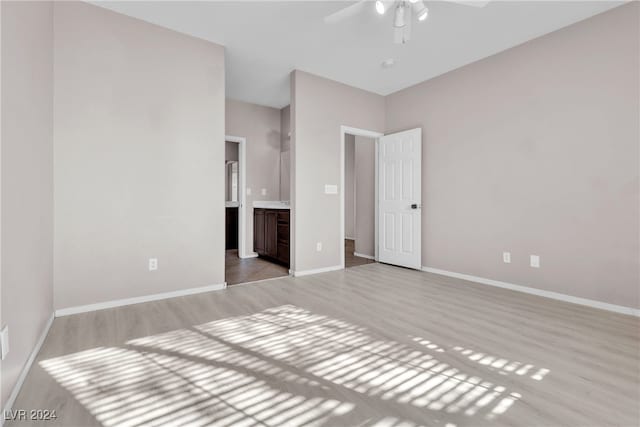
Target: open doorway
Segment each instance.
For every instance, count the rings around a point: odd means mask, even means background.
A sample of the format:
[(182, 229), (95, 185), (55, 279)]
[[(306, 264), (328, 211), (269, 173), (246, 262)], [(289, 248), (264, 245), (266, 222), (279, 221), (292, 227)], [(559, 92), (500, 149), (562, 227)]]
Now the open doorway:
[[(286, 276), (288, 275), (288, 267), (268, 257), (257, 257), (261, 250), (261, 239), (257, 236), (264, 235), (274, 229), (279, 233), (281, 229), (283, 206), (272, 206), (275, 202), (256, 201), (247, 189), (247, 140), (243, 137), (226, 136), (225, 145), (225, 209), (226, 213), (225, 228), (225, 281), (228, 285), (232, 285)], [(265, 216), (271, 219), (273, 211), (278, 215), (273, 221), (265, 221)], [(260, 213), (267, 214), (262, 216), (263, 221), (261, 226), (259, 221)], [(287, 218), (290, 211), (286, 210)], [(264, 209), (265, 205), (271, 209)], [(278, 239), (278, 243), (283, 239)], [(288, 260), (288, 250), (286, 254)]]
[(343, 233), (344, 238), (343, 253), (343, 264), (345, 268), (368, 264), (375, 262), (377, 242), (376, 235), (376, 157), (377, 137), (382, 134), (351, 128), (343, 128), (343, 171), (342, 175), (343, 189)]
[(245, 253), (244, 242), (244, 224), (245, 222), (243, 197), (245, 181), (244, 178), (244, 151), (245, 138), (227, 136), (225, 142), (225, 241), (226, 257), (232, 257), (239, 258), (243, 257)]

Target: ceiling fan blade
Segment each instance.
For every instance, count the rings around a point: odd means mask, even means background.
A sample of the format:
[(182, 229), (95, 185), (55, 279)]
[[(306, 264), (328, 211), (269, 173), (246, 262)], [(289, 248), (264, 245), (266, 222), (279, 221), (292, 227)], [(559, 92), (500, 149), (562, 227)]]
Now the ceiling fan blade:
[(358, 14), (362, 11), (364, 7), (368, 0), (359, 0), (357, 2), (337, 11), (337, 12), (329, 15), (324, 18), (324, 22), (329, 24), (333, 24), (349, 18)]
[(473, 7), (481, 8), (487, 5), (491, 0), (443, 0), (450, 2)]

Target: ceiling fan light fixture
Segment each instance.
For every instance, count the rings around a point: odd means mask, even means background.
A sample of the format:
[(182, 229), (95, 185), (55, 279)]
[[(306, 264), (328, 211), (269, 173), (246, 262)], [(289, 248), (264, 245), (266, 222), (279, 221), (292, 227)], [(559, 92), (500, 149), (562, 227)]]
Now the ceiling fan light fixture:
[(375, 5), (376, 12), (381, 15), (384, 15), (385, 11), (386, 13), (386, 8), (384, 2), (381, 0), (376, 0)]
[(413, 2), (413, 6), (416, 16), (419, 21), (423, 21), (427, 19), (428, 15), (428, 8), (427, 8), (422, 0), (418, 0), (415, 2)]
[(394, 27), (399, 28), (401, 28), (405, 26), (405, 8), (403, 4), (402, 3), (397, 6), (397, 7), (395, 11), (394, 22)]

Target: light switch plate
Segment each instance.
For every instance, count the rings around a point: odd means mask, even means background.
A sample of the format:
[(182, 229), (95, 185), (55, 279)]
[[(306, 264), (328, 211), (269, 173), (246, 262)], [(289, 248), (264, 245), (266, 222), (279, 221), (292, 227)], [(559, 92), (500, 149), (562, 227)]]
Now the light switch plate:
[(537, 255), (530, 255), (530, 266), (534, 268), (539, 268), (540, 266), (540, 257)]
[(337, 194), (338, 192), (338, 186), (336, 185), (329, 184), (325, 184), (325, 194)]
[(262, 196), (266, 196), (267, 195), (267, 191), (266, 188), (262, 188), (261, 190), (261, 194)]
[(5, 325), (0, 332), (0, 341), (1, 355), (1, 359), (4, 360), (9, 351), (9, 334), (8, 325)]
[(503, 252), (503, 262), (506, 263), (511, 263), (511, 256), (510, 252)]

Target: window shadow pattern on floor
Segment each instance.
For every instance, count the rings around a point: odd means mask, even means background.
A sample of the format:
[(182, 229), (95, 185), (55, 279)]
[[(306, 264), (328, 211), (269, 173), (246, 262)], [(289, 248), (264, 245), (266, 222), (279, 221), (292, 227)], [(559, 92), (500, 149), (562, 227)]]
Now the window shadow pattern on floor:
[(380, 339), (367, 328), (291, 305), (282, 305), (249, 315), (227, 318), (192, 327), (132, 340), (120, 346), (102, 347), (41, 361), (41, 366), (105, 426), (179, 425), (254, 426), (320, 426), (353, 425), (384, 427), (431, 425), (450, 427), (466, 424), (491, 424), (522, 398), (520, 393), (509, 389), (507, 380), (502, 384), (464, 372), (464, 365), (455, 367), (441, 361), (438, 355), (449, 351), (475, 364), (496, 370), (506, 378), (512, 375), (525, 376), (534, 381), (541, 381), (550, 372), (546, 369), (485, 354), (462, 347), (445, 348), (422, 337), (409, 337), (409, 343)]

